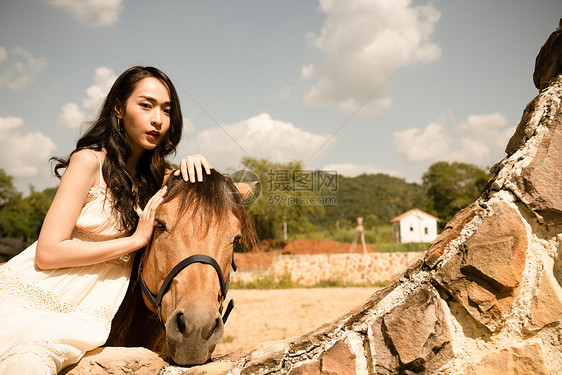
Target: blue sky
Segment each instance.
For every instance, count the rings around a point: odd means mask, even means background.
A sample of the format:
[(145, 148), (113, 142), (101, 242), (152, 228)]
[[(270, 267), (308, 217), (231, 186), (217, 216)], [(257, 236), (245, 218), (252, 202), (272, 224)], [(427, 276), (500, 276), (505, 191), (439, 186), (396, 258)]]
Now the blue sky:
[(562, 16), (562, 3), (558, 0), (467, 1), (453, 0), (418, 1), (396, 0), (268, 1), (106, 0), (2, 0), (0, 8), (0, 164), (23, 192), (32, 183), (38, 190), (58, 184), (50, 173), (49, 156), (67, 155), (74, 147), (84, 121), (92, 118), (115, 77), (131, 65), (155, 65), (172, 77), (181, 99), (186, 129), (177, 157), (201, 152), (219, 170), (239, 167), (240, 158), (245, 155), (281, 162), (300, 160), (310, 169), (337, 170), (340, 175), (353, 176), (362, 173), (386, 173), (418, 182), (431, 163), (441, 160), (470, 162), (486, 169), (503, 158), (505, 145), (519, 121), (525, 105), (538, 93), (531, 80), (536, 55)]

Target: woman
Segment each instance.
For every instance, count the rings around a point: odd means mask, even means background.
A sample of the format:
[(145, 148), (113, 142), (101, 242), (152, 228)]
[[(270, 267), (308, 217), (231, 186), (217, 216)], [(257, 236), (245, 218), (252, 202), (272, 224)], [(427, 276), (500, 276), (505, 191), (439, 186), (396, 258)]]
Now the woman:
[[(0, 268), (0, 374), (55, 374), (63, 368), (76, 362), (88, 351), (104, 344), (110, 331), (111, 322), (126, 292), (132, 265), (133, 253), (147, 244), (152, 234), (155, 212), (166, 192), (161, 186), (166, 170), (170, 168), (165, 158), (174, 151), (181, 138), (182, 118), (178, 96), (172, 83), (164, 73), (154, 67), (136, 67), (128, 69), (118, 77), (107, 96), (97, 119), (79, 140), (77, 146), (68, 159), (56, 159), (55, 173), (61, 180), (58, 190), (44, 221), (38, 241)], [(201, 155), (184, 158), (175, 174), (193, 182), (202, 180), (203, 170), (209, 175), (211, 166)], [(61, 178), (59, 169), (66, 169)]]

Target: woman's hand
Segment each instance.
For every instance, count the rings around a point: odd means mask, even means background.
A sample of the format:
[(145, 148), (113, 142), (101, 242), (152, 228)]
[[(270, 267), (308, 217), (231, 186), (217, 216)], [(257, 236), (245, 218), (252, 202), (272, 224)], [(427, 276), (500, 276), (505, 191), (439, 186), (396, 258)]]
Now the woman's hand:
[(167, 187), (165, 186), (157, 192), (148, 202), (144, 209), (140, 215), (138, 224), (136, 229), (132, 236), (139, 242), (140, 247), (146, 246), (149, 242), (152, 236), (154, 226), (155, 214), (157, 208), (162, 202), (165, 195), (167, 191)]
[(202, 155), (191, 155), (181, 160), (180, 164), (180, 168), (174, 172), (174, 176), (179, 176), (181, 172), (184, 181), (189, 181), (193, 183), (197, 180), (199, 182), (203, 181), (203, 167), (205, 170), (206, 174), (210, 174), (213, 167), (211, 165)]

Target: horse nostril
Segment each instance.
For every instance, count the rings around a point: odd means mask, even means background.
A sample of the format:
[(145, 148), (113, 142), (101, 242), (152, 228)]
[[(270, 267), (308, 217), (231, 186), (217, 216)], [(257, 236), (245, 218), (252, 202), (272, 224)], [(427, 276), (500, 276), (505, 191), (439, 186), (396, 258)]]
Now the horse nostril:
[(176, 322), (178, 331), (183, 335), (184, 335), (186, 330), (186, 326), (184, 316), (184, 314), (180, 312), (178, 312), (176, 316)]
[(220, 322), (218, 317), (214, 322), (214, 325), (212, 325), (206, 335), (205, 335), (203, 330), (202, 332), (202, 339), (206, 341), (209, 340), (212, 335), (219, 327)]

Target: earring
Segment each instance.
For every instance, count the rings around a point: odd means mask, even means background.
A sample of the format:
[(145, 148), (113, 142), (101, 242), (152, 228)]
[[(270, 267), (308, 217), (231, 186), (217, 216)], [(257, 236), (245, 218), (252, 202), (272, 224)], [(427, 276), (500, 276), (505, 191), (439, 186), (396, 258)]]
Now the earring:
[(124, 133), (124, 129), (123, 120), (121, 118), (117, 118), (117, 125), (119, 133), (122, 134)]

